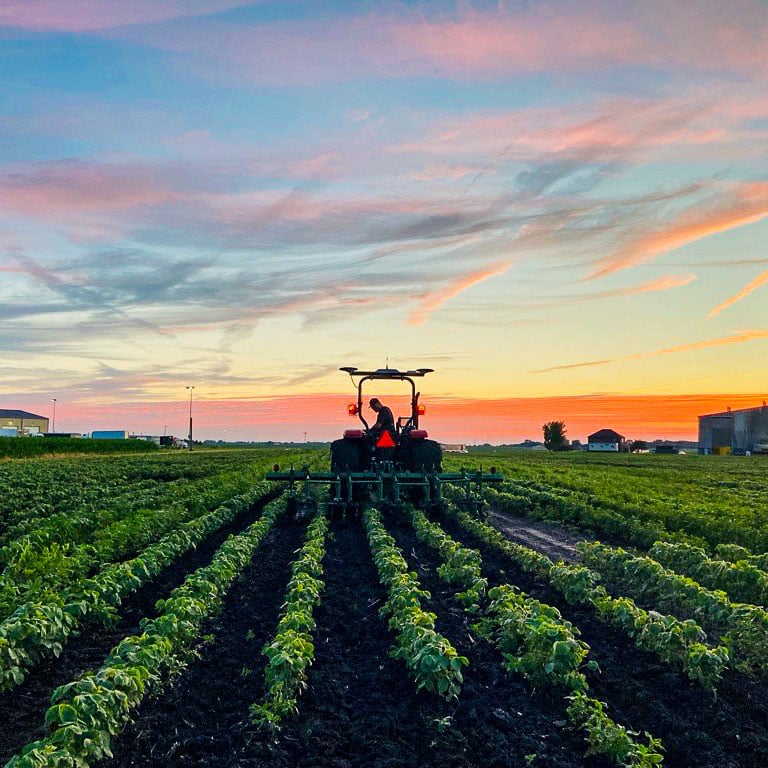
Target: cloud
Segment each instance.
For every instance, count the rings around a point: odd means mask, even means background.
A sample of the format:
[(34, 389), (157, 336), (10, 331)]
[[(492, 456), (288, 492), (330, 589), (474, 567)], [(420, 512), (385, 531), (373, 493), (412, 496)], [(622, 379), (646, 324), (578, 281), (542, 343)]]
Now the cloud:
[(441, 289), (423, 294), (419, 300), (419, 307), (410, 314), (409, 325), (421, 325), (426, 322), (430, 314), (444, 304), (470, 288), (492, 277), (498, 276), (507, 272), (514, 263), (510, 260), (502, 260), (467, 274), (460, 276)]
[(4, 212), (51, 218), (65, 218), (79, 212), (95, 213), (102, 211), (154, 205), (170, 200), (172, 196), (170, 184), (162, 180), (148, 167), (76, 161), (60, 161), (49, 163), (34, 163), (15, 169), (7, 169), (0, 176), (0, 205)]
[(650, 358), (662, 355), (673, 354), (710, 348), (746, 343), (768, 339), (768, 330), (753, 330), (739, 332), (728, 336), (694, 342), (687, 344), (664, 348), (655, 351), (605, 359), (588, 361), (550, 367), (532, 371), (532, 373), (542, 373), (579, 368), (602, 366), (619, 362)]
[(463, 178), (472, 174), (478, 173), (479, 169), (459, 164), (440, 163), (442, 164), (432, 164), (422, 170), (415, 173), (413, 177), (416, 181), (429, 182), (439, 180)]
[(696, 274), (688, 274), (684, 275), (665, 275), (655, 279), (637, 285), (625, 287), (589, 294), (585, 297), (589, 300), (600, 298), (612, 298), (637, 295), (646, 293), (664, 291), (687, 286), (697, 279)]
[(735, 184), (722, 186), (718, 200), (689, 208), (671, 221), (655, 230), (642, 233), (617, 251), (599, 260), (587, 279), (602, 277), (652, 260), (660, 255), (707, 237), (739, 227), (758, 222), (768, 217), (768, 182), (742, 182)]
[[(477, 10), (464, 3), (448, 13), (385, 3), (367, 13), (323, 18), (297, 18), (259, 23), (206, 19), (204, 24), (182, 17), (192, 3), (164, 13), (172, 20), (161, 24), (163, 13), (144, 13), (145, 27), (122, 27), (126, 19), (116, 18), (93, 22), (93, 28), (119, 26), (111, 34), (181, 55), (180, 63), (201, 77), (274, 86), (303, 85), (374, 78), (438, 77), (460, 79), (493, 79), (544, 72), (607, 72), (623, 66), (657, 69), (754, 74), (765, 72), (764, 39), (768, 27), (761, 0), (736, 0), (730, 4), (728, 21), (715, 8), (701, 4), (674, 10), (660, 0), (637, 4), (626, 0), (617, 3), (595, 2), (568, 4), (535, 3), (525, 6), (500, 4), (493, 10)], [(64, 25), (63, 14), (51, 12), (52, 24)], [(217, 9), (213, 3), (202, 11)]]
[(727, 299), (713, 309), (707, 316), (709, 318), (713, 317), (731, 306), (747, 296), (754, 291), (768, 283), (768, 269), (760, 274), (740, 291), (738, 293)]
[(80, 33), (101, 31), (120, 27), (158, 23), (174, 19), (204, 16), (252, 4), (256, 0), (122, 0), (118, 3), (107, 0), (17, 0), (5, 3), (0, 9), (0, 26), (45, 31), (55, 31)]

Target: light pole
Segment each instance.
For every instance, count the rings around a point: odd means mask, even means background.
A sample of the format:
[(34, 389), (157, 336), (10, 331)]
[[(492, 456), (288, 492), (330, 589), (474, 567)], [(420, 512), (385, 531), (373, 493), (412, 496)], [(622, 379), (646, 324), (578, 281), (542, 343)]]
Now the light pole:
[(55, 427), (56, 412), (56, 408), (57, 398), (52, 398), (53, 406), (52, 430), (52, 434), (56, 432)]
[(189, 450), (192, 451), (193, 431), (192, 402), (193, 391), (195, 387), (193, 385), (184, 387), (190, 392), (189, 409)]

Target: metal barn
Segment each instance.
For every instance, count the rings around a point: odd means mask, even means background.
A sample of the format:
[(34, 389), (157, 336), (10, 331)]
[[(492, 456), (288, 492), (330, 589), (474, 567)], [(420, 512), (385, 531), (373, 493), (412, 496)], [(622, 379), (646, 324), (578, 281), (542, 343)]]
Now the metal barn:
[(768, 453), (768, 406), (764, 401), (762, 406), (736, 410), (729, 409), (724, 412), (699, 416), (699, 453), (722, 455), (731, 453), (741, 455), (757, 453)]

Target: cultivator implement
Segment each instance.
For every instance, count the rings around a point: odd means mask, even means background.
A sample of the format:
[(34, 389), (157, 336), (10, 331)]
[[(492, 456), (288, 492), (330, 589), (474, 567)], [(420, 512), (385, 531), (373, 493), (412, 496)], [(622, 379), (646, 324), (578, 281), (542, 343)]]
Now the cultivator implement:
[(447, 485), (463, 491), (458, 501), (467, 511), (477, 514), (482, 512), (484, 505), (482, 491), (485, 484), (497, 484), (503, 481), (503, 476), (492, 467), (490, 471), (463, 469), (457, 472), (409, 471), (385, 465), (368, 471), (352, 472), (324, 472), (312, 471), (306, 466), (281, 471), (276, 464), (274, 469), (265, 476), (267, 480), (287, 483), (289, 505), (297, 514), (308, 513), (318, 507), (318, 486), (328, 487), (327, 508), (332, 517), (357, 517), (366, 505), (397, 507), (406, 502), (413, 503), (422, 508), (440, 510), (444, 504), (444, 490)]

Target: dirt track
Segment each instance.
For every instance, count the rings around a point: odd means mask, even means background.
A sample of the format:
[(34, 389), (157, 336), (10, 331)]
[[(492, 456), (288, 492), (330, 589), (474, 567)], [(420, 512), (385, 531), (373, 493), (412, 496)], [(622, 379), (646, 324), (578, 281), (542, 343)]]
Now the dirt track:
[(551, 523), (514, 517), (491, 510), (488, 517), (488, 522), (502, 532), (509, 539), (544, 553), (554, 560), (562, 559), (567, 562), (575, 562), (580, 559), (579, 554), (576, 550), (576, 545), (579, 541), (586, 540), (587, 536), (579, 536), (567, 531), (561, 527)]

